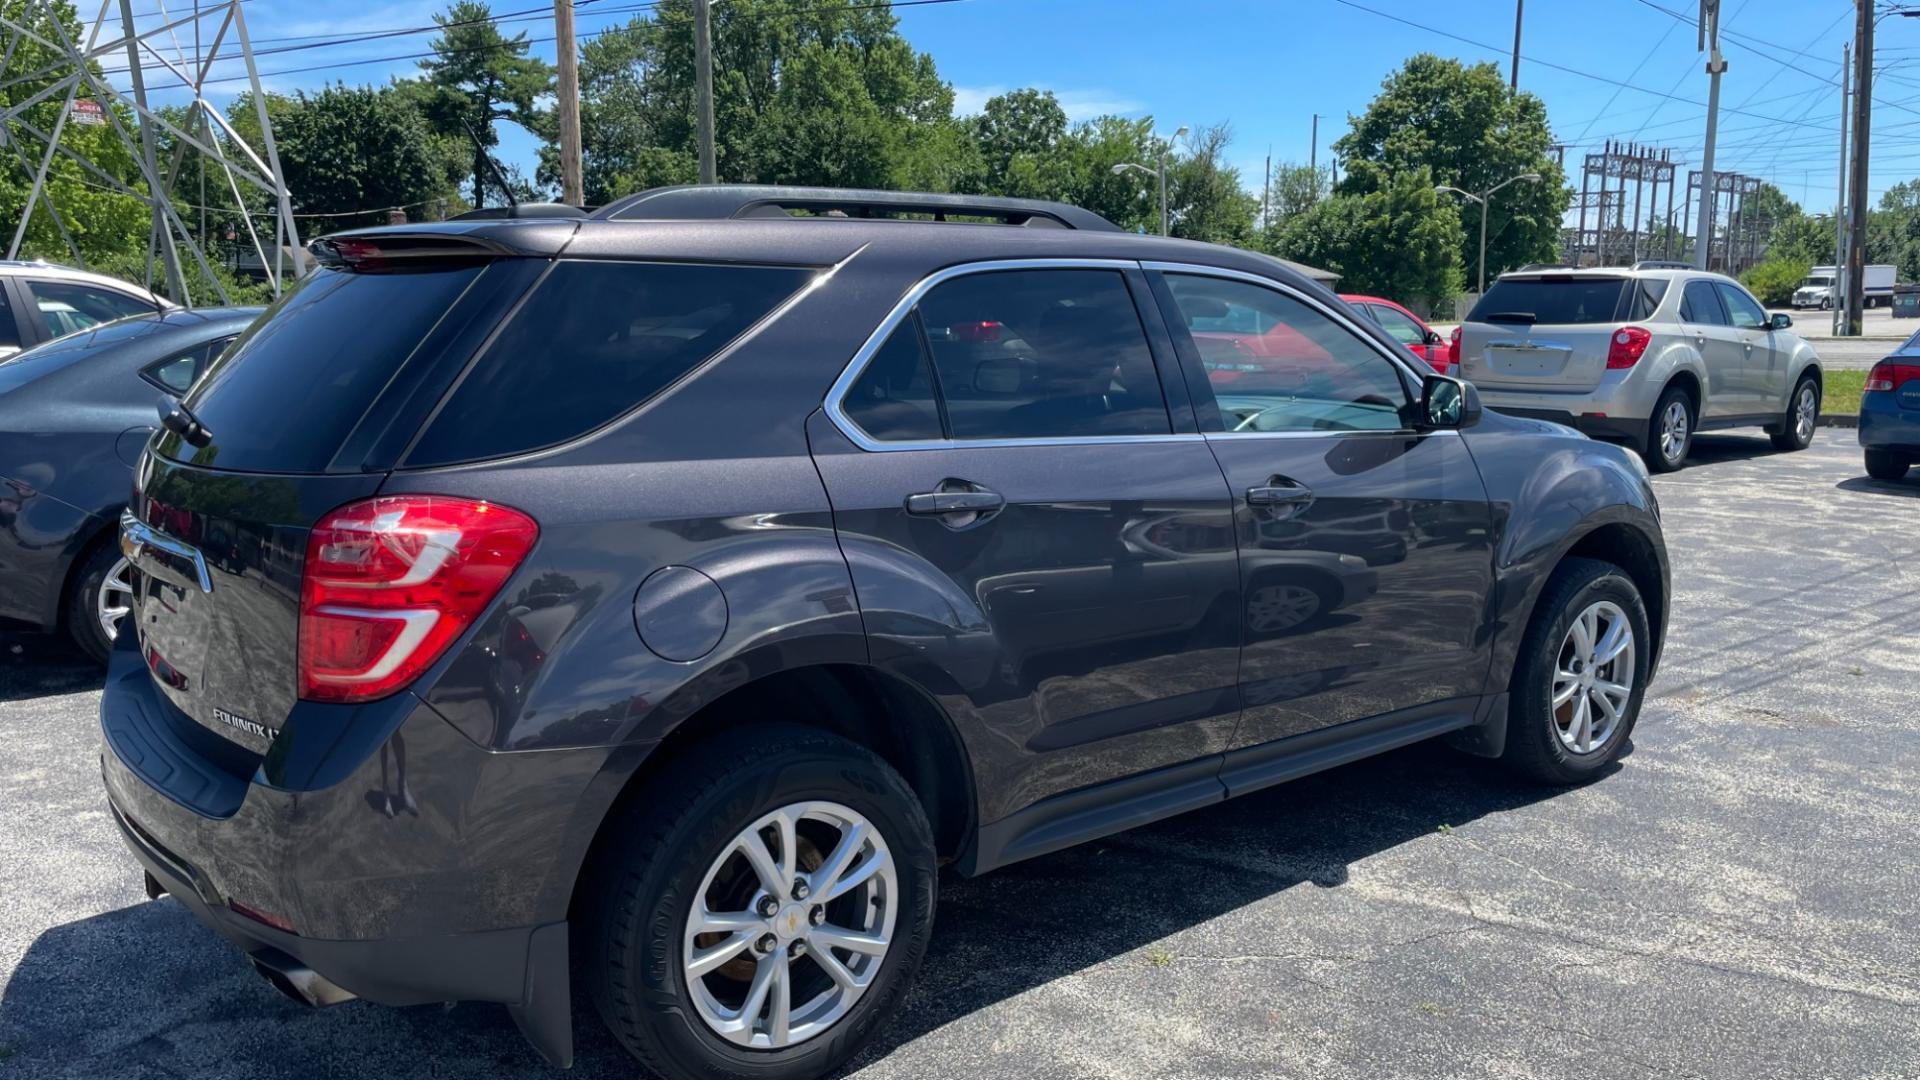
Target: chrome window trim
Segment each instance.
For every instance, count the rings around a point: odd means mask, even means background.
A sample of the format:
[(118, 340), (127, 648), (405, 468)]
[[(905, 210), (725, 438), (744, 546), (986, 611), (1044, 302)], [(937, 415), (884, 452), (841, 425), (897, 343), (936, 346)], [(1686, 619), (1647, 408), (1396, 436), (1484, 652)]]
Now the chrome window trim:
[[(955, 449), (1132, 444), (1152, 442), (1203, 442), (1201, 434), (1170, 432), (1162, 434), (1040, 437), (985, 439), (877, 440), (867, 433), (844, 412), (843, 399), (891, 334), (927, 293), (942, 283), (962, 276), (1003, 271), (1096, 269), (1124, 272), (1141, 270), (1141, 262), (1122, 259), (1062, 257), (976, 261), (945, 267), (923, 278), (899, 300), (862, 345), (827, 392), (823, 407), (832, 423), (855, 445), (868, 452), (914, 451)], [(1144, 323), (1142, 341), (1150, 341)]]

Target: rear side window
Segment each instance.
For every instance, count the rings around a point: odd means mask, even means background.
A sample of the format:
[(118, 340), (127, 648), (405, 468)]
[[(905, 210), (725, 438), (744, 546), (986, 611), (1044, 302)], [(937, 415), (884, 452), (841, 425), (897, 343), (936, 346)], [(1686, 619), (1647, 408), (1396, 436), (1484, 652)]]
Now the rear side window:
[(1119, 271), (1058, 269), (985, 272), (948, 280), (929, 291), (918, 309), (953, 439), (1079, 437), (1169, 434), (1171, 426), (1149, 345), (1124, 277)]
[(1631, 290), (1630, 305), (1628, 310), (1622, 317), (1629, 320), (1643, 320), (1652, 317), (1659, 307), (1666, 293), (1669, 282), (1661, 278), (1648, 278), (1635, 281)]
[(1555, 325), (1613, 322), (1618, 318), (1623, 290), (1629, 283), (1626, 279), (1577, 276), (1549, 276), (1540, 278), (1498, 279), (1474, 306), (1468, 321), (1484, 322), (1501, 315), (1530, 315), (1534, 324)]
[(1682, 322), (1698, 325), (1730, 325), (1720, 299), (1710, 281), (1699, 279), (1685, 283), (1680, 314)]
[(199, 464), (238, 471), (304, 473), (322, 472), (377, 396), (447, 310), (483, 270), (470, 266), (390, 273), (315, 272), (278, 301), (198, 377), (188, 403), (213, 436), (212, 444), (198, 451), (181, 445), (177, 452)]
[(685, 264), (564, 261), (557, 264), (466, 374), (408, 456), (407, 467), (432, 466), (504, 456), (543, 448), (584, 435), (643, 403), (723, 349), (811, 279), (816, 271), (800, 268), (736, 267)]
[(868, 434), (880, 440), (935, 440), (944, 437), (938, 401), (933, 385), (931, 365), (924, 348), (917, 314), (912, 314), (898, 326), (868, 364), (841, 403), (844, 413)]

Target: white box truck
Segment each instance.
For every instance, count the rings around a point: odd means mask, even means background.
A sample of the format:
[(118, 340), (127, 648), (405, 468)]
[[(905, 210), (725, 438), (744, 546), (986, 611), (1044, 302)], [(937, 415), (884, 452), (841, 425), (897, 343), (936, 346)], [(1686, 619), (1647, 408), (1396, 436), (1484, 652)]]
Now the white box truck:
[[(1828, 311), (1839, 302), (1837, 268), (1833, 266), (1815, 266), (1796, 289), (1792, 297), (1792, 306), (1797, 309), (1813, 307)], [(1864, 267), (1863, 302), (1867, 308), (1891, 303), (1898, 268), (1889, 264), (1872, 264)]]

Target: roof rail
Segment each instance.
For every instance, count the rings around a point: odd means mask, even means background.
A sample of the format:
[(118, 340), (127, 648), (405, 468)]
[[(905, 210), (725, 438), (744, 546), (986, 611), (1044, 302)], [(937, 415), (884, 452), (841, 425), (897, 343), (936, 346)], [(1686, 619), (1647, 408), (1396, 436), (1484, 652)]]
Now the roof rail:
[(450, 217), (449, 221), (521, 219), (581, 219), (589, 216), (585, 210), (568, 204), (536, 202), (532, 203), (520, 203), (510, 206), (480, 208)]
[(946, 221), (951, 217), (992, 219), (1007, 225), (1117, 232), (1123, 229), (1095, 213), (1069, 204), (1038, 200), (984, 196), (812, 187), (750, 185), (703, 185), (654, 188), (615, 200), (590, 216), (602, 220), (710, 220), (752, 218), (789, 218), (795, 210), (821, 216), (880, 219), (911, 215), (930, 215), (934, 221)]
[(1695, 269), (1694, 264), (1689, 261), (1657, 259), (1648, 259), (1635, 262), (1631, 267), (1632, 270), (1669, 269)]

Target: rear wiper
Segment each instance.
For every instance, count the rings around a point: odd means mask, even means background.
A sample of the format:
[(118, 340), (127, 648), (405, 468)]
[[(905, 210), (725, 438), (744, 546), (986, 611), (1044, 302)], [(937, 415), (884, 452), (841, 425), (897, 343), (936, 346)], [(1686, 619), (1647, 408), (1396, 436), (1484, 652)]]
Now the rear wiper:
[(156, 404), (161, 426), (185, 440), (188, 444), (197, 448), (204, 448), (211, 442), (213, 435), (182, 402), (170, 397), (162, 397)]
[(1492, 323), (1509, 323), (1532, 324), (1538, 320), (1533, 312), (1494, 312), (1483, 317), (1482, 321)]

